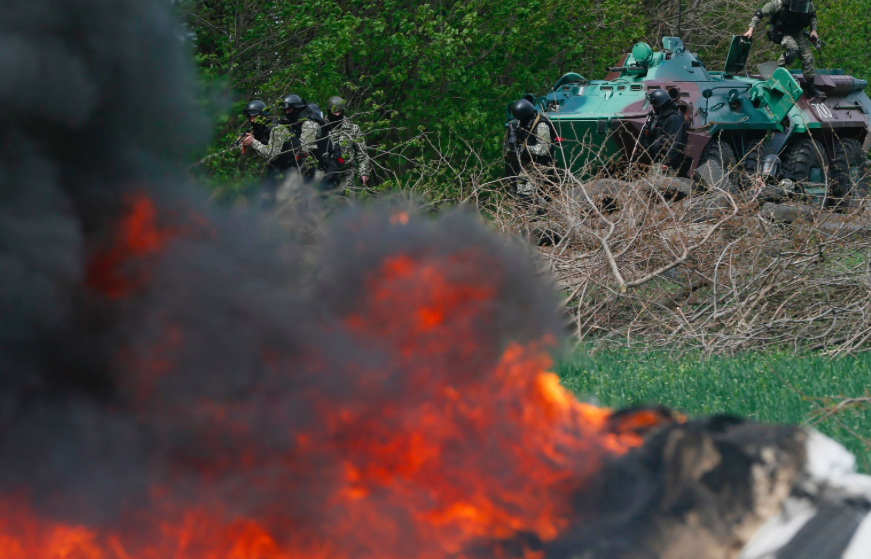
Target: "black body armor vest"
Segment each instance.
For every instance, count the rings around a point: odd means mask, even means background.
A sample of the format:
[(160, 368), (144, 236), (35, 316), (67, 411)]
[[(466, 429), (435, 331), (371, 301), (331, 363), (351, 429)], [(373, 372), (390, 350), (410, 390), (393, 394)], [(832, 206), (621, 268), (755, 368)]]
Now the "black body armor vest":
[(259, 142), (265, 145), (268, 145), (270, 137), (271, 131), (271, 127), (267, 125), (259, 124), (254, 124), (252, 127), (252, 136)]
[(775, 33), (793, 35), (798, 33), (809, 26), (815, 15), (815, 10), (805, 14), (794, 12), (789, 9), (788, 5), (784, 5), (783, 9), (772, 15), (771, 20), (771, 28)]
[(302, 122), (298, 121), (291, 122), (283, 118), (278, 124), (287, 126), (291, 133), (291, 137), (283, 143), (281, 153), (270, 162), (270, 166), (275, 170), (279, 172), (285, 171), (293, 167), (298, 167), (297, 157), (301, 143), (300, 141)]

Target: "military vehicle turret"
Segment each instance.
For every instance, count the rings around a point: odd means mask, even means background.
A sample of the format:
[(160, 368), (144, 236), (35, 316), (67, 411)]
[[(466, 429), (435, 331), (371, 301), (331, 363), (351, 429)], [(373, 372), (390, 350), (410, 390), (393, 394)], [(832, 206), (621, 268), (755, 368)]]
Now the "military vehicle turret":
[(866, 157), (871, 145), (871, 101), (864, 91), (868, 82), (836, 71), (819, 70), (815, 83), (827, 98), (809, 98), (802, 90), (804, 78), (772, 63), (762, 64), (758, 74), (750, 74), (745, 68), (752, 42), (739, 35), (733, 38), (724, 71), (711, 71), (676, 37), (664, 37), (660, 52), (643, 43), (637, 43), (602, 80), (588, 80), (576, 73), (565, 74), (547, 94), (535, 100), (553, 122), (562, 138), (556, 156), (559, 165), (578, 174), (605, 167), (614, 171), (644, 160), (644, 154), (636, 155), (638, 139), (650, 111), (645, 94), (657, 88), (666, 89), (683, 112), (690, 128), (687, 154), (693, 162), (684, 173), (702, 183), (720, 180), (731, 188), (740, 186), (738, 169), (753, 173), (767, 154), (779, 154), (786, 174), (800, 185), (805, 194), (841, 198), (855, 194), (855, 185), (865, 195), (869, 181)]

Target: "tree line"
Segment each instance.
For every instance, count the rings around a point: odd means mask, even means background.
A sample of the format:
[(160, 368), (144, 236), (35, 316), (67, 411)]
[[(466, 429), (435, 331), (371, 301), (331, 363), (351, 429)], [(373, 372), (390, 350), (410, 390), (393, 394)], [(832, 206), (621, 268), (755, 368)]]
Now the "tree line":
[[(425, 2), (398, 0), (176, 0), (201, 78), (204, 104), (217, 121), (212, 157), (198, 171), (233, 198), (257, 181), (252, 170), (239, 169), (237, 151), (225, 151), (244, 125), (239, 116), (243, 104), (256, 97), (270, 104), (291, 91), (320, 104), (334, 94), (345, 98), (356, 121), (365, 131), (377, 163), (394, 174), (377, 177), (385, 189), (397, 185), (395, 179), (433, 155), (432, 143), (419, 140), (422, 132), (437, 136), (439, 151), (457, 159), (470, 150), (484, 160), (500, 160), (505, 105), (526, 92), (545, 92), (563, 72), (576, 71), (591, 79), (599, 78), (636, 40), (646, 40), (658, 46), (660, 37), (680, 33), (691, 50), (698, 52), (709, 68), (720, 68), (731, 35), (742, 33), (763, 0), (436, 0)], [(871, 0), (815, 1), (820, 18), (820, 34), (829, 44), (818, 60), (819, 67), (840, 67), (859, 77), (870, 78), (867, 44), (871, 44)], [(756, 41), (750, 63), (773, 60), (777, 50), (763, 39)]]

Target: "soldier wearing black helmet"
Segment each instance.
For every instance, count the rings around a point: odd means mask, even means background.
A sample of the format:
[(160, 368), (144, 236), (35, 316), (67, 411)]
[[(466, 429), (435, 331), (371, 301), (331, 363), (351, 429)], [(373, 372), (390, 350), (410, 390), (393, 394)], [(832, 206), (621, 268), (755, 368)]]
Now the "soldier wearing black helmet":
[(553, 152), (558, 136), (552, 123), (545, 115), (538, 111), (529, 99), (525, 97), (510, 105), (509, 110), (514, 119), (508, 123), (504, 144), (504, 152), (506, 177), (512, 178), (512, 192), (522, 200), (529, 201), (535, 193), (534, 178), (548, 170), (554, 164)]
[(271, 130), (268, 142), (262, 142), (254, 138), (246, 139), (243, 144), (251, 146), (258, 154), (269, 162), (270, 166), (279, 176), (294, 168), (300, 169), (305, 177), (313, 177), (318, 164), (316, 154), (320, 128), (317, 118), (312, 114), (308, 104), (296, 94), (288, 94), (282, 100), (280, 106), (284, 116)]
[[(245, 119), (250, 126), (245, 133), (243, 133), (239, 140), (242, 154), (257, 155), (255, 151), (246, 148), (255, 140), (264, 143), (268, 143), (273, 122), (269, 115), (266, 104), (260, 100), (253, 100), (246, 105), (242, 112)], [(249, 165), (251, 161), (249, 157), (240, 161), (240, 169)]]
[[(250, 129), (243, 137), (243, 150), (255, 140), (264, 144), (268, 144), (271, 127), (271, 123), (266, 104), (260, 100), (253, 100), (243, 109), (243, 114), (250, 125)], [(251, 140), (247, 140), (250, 136)]]
[(668, 91), (661, 89), (655, 89), (647, 94), (647, 99), (653, 109), (654, 117), (642, 132), (640, 143), (649, 155), (652, 161), (660, 165), (662, 171), (672, 170), (680, 174), (685, 172), (686, 164), (685, 152), (688, 136), (688, 126), (683, 114)]
[(365, 141), (359, 126), (351, 121), (346, 114), (347, 108), (345, 101), (341, 97), (333, 96), (327, 102), (327, 123), (323, 128), (329, 139), (324, 167), (325, 173), (325, 181), (328, 185), (337, 187), (342, 191), (347, 191), (355, 187), (355, 174), (360, 177), (362, 184), (366, 185), (369, 179), (370, 171), (370, 162)]
[(771, 0), (755, 13), (748, 29), (744, 36), (748, 38), (752, 38), (754, 30), (763, 19), (767, 17), (771, 26), (767, 36), (773, 42), (782, 46), (785, 50), (776, 63), (781, 67), (788, 67), (796, 58), (800, 58), (808, 94), (812, 97), (825, 97), (814, 85), (815, 71), (815, 62), (810, 43), (803, 32), (806, 28), (810, 29), (809, 38), (815, 42), (819, 39), (817, 33), (817, 18), (813, 3), (809, 0)]

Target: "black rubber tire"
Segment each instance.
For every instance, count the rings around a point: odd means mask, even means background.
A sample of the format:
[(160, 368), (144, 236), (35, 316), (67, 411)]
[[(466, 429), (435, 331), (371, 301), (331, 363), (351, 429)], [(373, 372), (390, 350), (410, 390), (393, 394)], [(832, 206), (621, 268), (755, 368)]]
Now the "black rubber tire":
[[(730, 192), (736, 192), (738, 188), (737, 174), (733, 172), (737, 163), (734, 151), (726, 141), (719, 138), (713, 138), (706, 146), (702, 152), (697, 169), (708, 162), (712, 162), (721, 168), (726, 178), (726, 184), (723, 188)], [(697, 185), (704, 184), (699, 181), (697, 176), (693, 182)], [(703, 186), (703, 190), (708, 188)]]
[(739, 181), (740, 185), (743, 190), (748, 190), (754, 183), (752, 176), (759, 172), (761, 163), (767, 155), (773, 154), (773, 150), (770, 142), (767, 138), (761, 141), (755, 140), (749, 140), (751, 146), (749, 150), (745, 155), (741, 163), (744, 172), (739, 174)]
[(832, 184), (831, 193), (836, 203), (848, 205), (851, 200), (867, 198), (869, 193), (869, 173), (868, 162), (862, 148), (862, 144), (858, 140), (851, 138), (835, 140), (833, 153), (831, 159), (831, 178)]
[(799, 183), (807, 182), (814, 167), (819, 168), (823, 173), (823, 180), (830, 179), (830, 163), (828, 155), (821, 143), (806, 136), (788, 147), (783, 161), (783, 165), (786, 176)]

